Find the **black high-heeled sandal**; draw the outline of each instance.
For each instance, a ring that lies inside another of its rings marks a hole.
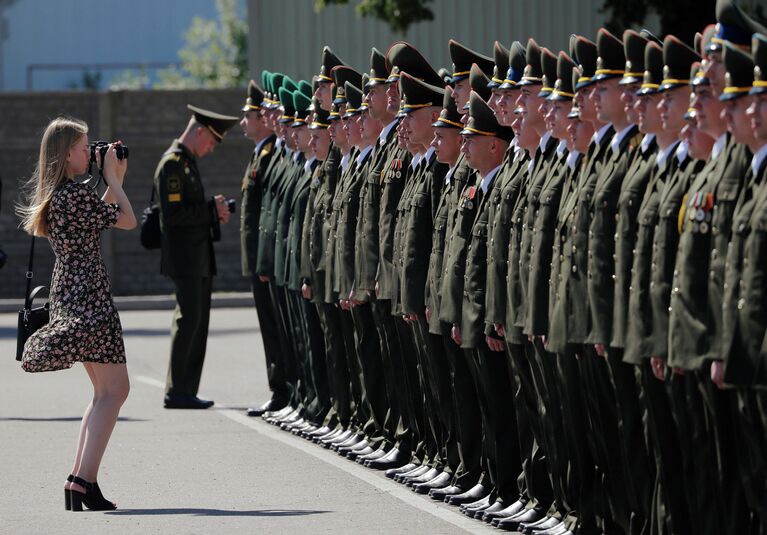
[[[71,510],[71,493],[70,489],[65,489],[65,510],[67,511]],[[67,476],[67,482],[71,483],[72,482],[73,482],[75,477],[72,473]]]
[[[105,499],[100,489],[96,483],[88,482],[79,477],[74,476],[72,482],[84,488],[86,491],[85,493],[72,489],[70,490],[71,510],[81,512],[83,503],[90,510],[98,511],[113,510],[117,508],[115,504]]]

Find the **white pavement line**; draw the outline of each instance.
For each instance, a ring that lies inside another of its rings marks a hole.
[[[285,444],[314,457],[341,470],[418,509],[468,532],[475,533],[482,531],[497,533],[484,523],[473,520],[438,505],[404,488],[396,482],[376,476],[365,468],[359,465],[326,450],[316,444],[307,442],[291,434],[271,426],[260,419],[249,417],[241,412],[230,409],[221,409],[214,411],[253,430],[262,435]],[[135,374],[134,380],[160,388],[165,388],[165,384],[150,377]]]

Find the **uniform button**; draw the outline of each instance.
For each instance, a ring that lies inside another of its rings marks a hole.
[[[614,280],[616,280],[616,276],[614,273],[612,276],[613,281]]]
[[[738,306],[737,304],[739,310],[742,310],[745,304],[745,299],[741,298],[738,302]]]
[[[674,277],[678,276],[678,270],[676,269],[674,269],[673,275]]]
[[[577,266],[573,265],[572,268],[572,272],[575,273],[577,272]]]
[[[673,293],[677,294],[679,293],[679,289],[678,287],[674,287],[673,289]]]
[[[655,284],[654,281],[651,281],[650,284],[650,288],[654,288]]]
[[[668,308],[668,312],[670,313],[672,312],[672,308],[670,305]]]
[[[572,247],[572,252],[575,253],[576,251],[576,247],[574,244]]]
[[[633,291],[633,287],[631,284],[629,287],[630,292],[631,291]]]
[[[616,262],[617,262],[617,256],[618,255],[614,254],[612,256],[613,261]]]
[[[712,249],[711,256],[712,259],[716,259],[718,256],[718,254],[717,249]]]

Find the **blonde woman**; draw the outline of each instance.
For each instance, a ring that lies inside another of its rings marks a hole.
[[[129,392],[129,382],[120,321],[112,299],[110,282],[100,251],[100,232],[112,227],[127,230],[135,228],[136,220],[130,203],[122,188],[128,160],[117,160],[114,143],[106,151],[103,173],[107,188],[101,199],[87,186],[74,180],[85,173],[89,163],[88,130],[86,123],[72,118],[58,117],[47,126],[41,142],[38,165],[29,184],[28,202],[19,208],[24,230],[34,235],[47,237],[56,256],[50,290],[50,322],[31,336],[25,346],[22,362],[23,369],[30,372],[69,368],[81,361],[94,387],[93,397],[83,416],[73,470],[65,485],[66,508],[81,512],[83,504],[91,510],[113,510],[117,506],[104,498],[96,482],[100,463],[118,416],[119,411]]]

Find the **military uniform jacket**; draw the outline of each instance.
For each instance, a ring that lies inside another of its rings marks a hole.
[[[287,239],[288,247],[288,268],[287,287],[292,290],[300,290],[304,280],[302,276],[302,233],[305,219],[307,215],[307,210],[311,185],[314,180],[319,180],[320,162],[315,159],[304,172],[294,190],[290,204],[290,219]]]
[[[272,213],[276,215],[274,227],[274,282],[279,286],[286,286],[289,274],[288,258],[289,254],[288,237],[288,231],[290,223],[291,210],[290,206],[293,194],[303,173],[303,167],[305,160],[304,155],[300,153],[295,158],[291,158],[291,166],[289,171],[284,177],[273,200]]]
[[[402,288],[401,283],[404,270],[404,244],[406,232],[407,216],[412,198],[424,166],[419,162],[413,167],[411,158],[411,163],[405,171],[405,185],[397,206],[394,224],[394,230],[392,246],[392,260],[394,268],[391,274],[392,291],[391,296],[391,313],[398,316],[403,314],[401,303],[402,295]]]
[[[384,165],[381,177],[383,181],[379,205],[378,234],[378,263],[376,278],[379,287],[376,296],[378,300],[392,300],[395,292],[394,277],[394,239],[397,220],[397,210],[406,182],[406,177],[412,156],[404,149],[395,146]]]
[[[637,216],[638,222],[632,265],[627,315],[630,319],[626,331],[623,360],[628,363],[640,364],[643,360],[652,356],[652,310],[650,298],[650,279],[652,267],[652,247],[657,223],[661,196],[664,191],[673,189],[681,174],[678,158],[673,154],[668,157],[665,166],[661,169],[655,164]]]
[[[738,386],[767,386],[767,354],[763,352],[767,319],[767,288],[765,284],[767,267],[767,251],[765,237],[767,233],[767,192],[765,185],[767,176],[767,160],[762,160],[760,167],[755,174],[749,165],[746,182],[738,201],[735,213],[732,238],[728,249],[724,289],[722,345],[721,355],[726,362],[725,373],[725,382]]]
[[[456,206],[456,210],[449,219],[449,226],[450,232],[447,236],[443,263],[442,278],[440,290],[441,298],[439,314],[439,319],[445,323],[460,325],[462,321],[463,287],[468,243],[471,238],[471,231],[482,195],[482,190],[478,187],[479,181],[478,175],[472,171],[462,191]]]
[[[600,169],[609,155],[609,145],[614,131],[610,126],[598,142],[592,142],[584,161],[580,166],[575,189],[563,206],[563,213],[567,217],[559,219],[555,239],[560,239],[562,260],[560,270],[562,277],[559,286],[559,299],[551,313],[547,348],[554,352],[564,353],[568,344],[584,344],[589,331],[590,313],[588,300],[587,279],[588,259],[587,255],[588,241],[588,230],[590,225],[591,203]]]
[[[631,165],[622,183],[617,205],[615,240],[615,265],[612,319],[612,338],[609,346],[617,348],[624,348],[628,317],[629,287],[631,283],[631,273],[638,222],[637,216],[655,164],[657,140],[653,137],[651,142],[643,149],[641,145],[636,152]]]
[[[590,220],[588,238],[588,254],[587,289],[591,323],[587,343],[609,345],[612,335],[613,302],[615,285],[615,242],[617,206],[622,184],[641,140],[636,126],[632,126],[620,142],[618,152],[608,148],[604,164],[598,174],[593,196],[590,205]]]
[[[495,324],[503,325],[505,321],[507,290],[508,254],[512,211],[519,195],[529,160],[527,151],[510,146],[508,156],[495,180],[497,184],[491,191],[487,206],[489,227],[488,234],[485,307],[485,335],[495,334]],[[515,330],[511,326],[506,332]]]
[[[338,212],[335,240],[335,258],[334,269],[335,273],[334,290],[338,291],[339,299],[348,299],[351,291],[355,288],[355,238],[360,199],[359,194],[363,183],[367,178],[372,160],[372,154],[368,153],[363,162],[357,163],[347,179],[340,187],[339,195],[334,198],[334,211]]]
[[[425,296],[430,255],[432,243],[432,232],[448,166],[437,161],[436,154],[432,154],[429,160],[422,163],[423,168],[414,187],[404,227],[405,232],[402,242],[402,255],[403,269],[400,281],[401,307],[403,313],[424,316],[426,304]]]
[[[749,165],[750,153],[747,148],[730,139],[721,154],[698,175],[683,199],[682,207],[685,211],[679,245],[672,288],[669,332],[668,365],[690,370],[699,368],[704,361],[721,358],[719,336],[721,332],[721,312],[724,260],[730,235],[735,204]],[[698,221],[699,213],[704,219]]]
[[[345,185],[352,179],[356,164],[357,150],[353,147],[349,154],[349,160],[344,170],[338,163],[340,176],[337,182],[332,195],[328,198],[329,206],[329,212],[322,230],[326,235],[324,247],[325,285],[325,291],[324,302],[329,303],[336,303],[339,297],[336,285],[336,260],[335,247],[338,224],[341,206],[341,201]]]
[[[327,158],[317,169],[316,181],[313,179],[310,185],[310,192],[307,202],[307,211],[302,232],[301,275],[307,283],[312,286],[312,303],[324,303],[325,289],[325,246],[327,239],[328,220],[332,209],[332,197],[340,168],[341,155],[337,147],[332,147]]]
[[[258,251],[259,225],[263,189],[267,182],[266,170],[272,158],[276,136],[270,135],[261,143],[258,152],[254,150],[246,170],[241,189],[240,230],[242,275],[253,278],[256,274],[255,269]]]
[[[531,237],[528,264],[528,278],[525,303],[526,309],[523,333],[532,336],[539,336],[548,334],[548,326],[550,274],[554,237],[557,224],[557,217],[565,179],[568,170],[567,161],[567,150],[555,158],[548,167],[545,180],[538,195],[537,208],[533,209],[534,218],[529,233]],[[532,209],[528,204],[528,213]]]
[[[425,293],[425,301],[431,312],[429,324],[429,331],[433,334],[442,334],[442,323],[439,319],[439,312],[441,299],[440,289],[445,242],[446,237],[449,231],[448,224],[449,215],[454,211],[460,195],[464,188],[469,169],[465,162],[460,166],[458,160],[448,181],[443,185],[433,224],[431,248]]]
[[[211,235],[211,226],[214,221],[204,190],[195,159],[189,149],[175,139],[170,147],[163,155],[155,172],[154,185],[159,197],[161,233],[161,274],[174,278],[187,277],[210,277],[216,274],[216,267]]]
[[[283,176],[288,173],[292,153],[283,144],[273,156],[267,168],[265,186],[262,190],[262,207],[259,220],[259,231],[258,252],[256,260],[256,274],[270,277],[274,276],[275,229],[277,213],[272,211],[275,206],[274,201],[279,186],[283,181]]]
[[[484,343],[485,299],[486,291],[488,224],[489,219],[488,206],[489,197],[497,186],[496,182],[500,169],[487,186],[487,190],[479,196],[477,211],[471,230],[471,236],[466,254],[466,264],[463,288],[463,301],[461,311],[461,348],[470,349]],[[492,332],[493,338],[498,336]],[[479,184],[477,188],[481,191]],[[477,177],[479,182],[479,173]]]
[[[379,261],[380,200],[385,167],[391,156],[397,149],[396,128],[390,128],[385,143],[381,144],[380,137],[376,144],[368,173],[361,185],[359,208],[355,241],[355,299],[361,301],[367,301],[370,294],[374,291]]]

